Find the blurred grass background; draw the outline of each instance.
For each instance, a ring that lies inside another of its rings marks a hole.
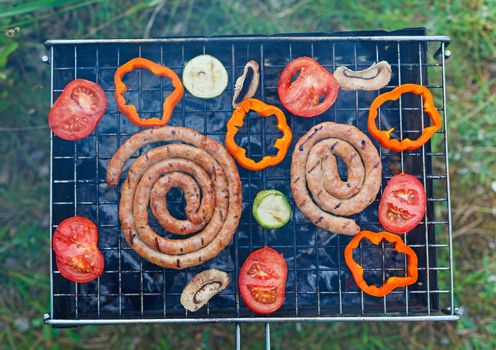
[[[179,325],[83,327],[78,329],[56,329],[43,325],[42,316],[49,308],[48,251],[48,231],[49,148],[47,117],[49,106],[49,68],[40,61],[44,52],[43,41],[49,38],[151,37],[173,35],[203,35],[249,33],[267,33],[377,29],[391,30],[415,26],[426,26],[429,34],[450,35],[453,41],[447,71],[448,112],[449,116],[455,259],[455,282],[456,304],[462,306],[466,315],[458,323],[383,323],[281,324],[272,326],[272,348],[331,349],[335,348],[364,349],[413,348],[496,349],[496,262],[495,258],[496,190],[496,0],[400,1],[386,0],[362,1],[270,0],[266,1],[188,0],[105,1],[101,0],[50,0],[20,1],[0,1],[0,165],[0,278],[0,348],[25,349],[83,349],[172,348],[231,349],[234,345],[234,325]],[[242,326],[242,348],[257,349],[263,346],[263,325]]]

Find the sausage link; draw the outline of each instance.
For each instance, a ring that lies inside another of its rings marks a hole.
[[[351,125],[325,122],[315,126],[297,142],[293,154],[291,166],[291,188],[294,200],[301,211],[311,222],[320,227],[335,233],[351,235],[356,234],[361,230],[354,220],[335,215],[342,215],[347,216],[360,212],[373,202],[380,188],[382,167],[378,151],[368,137],[357,128]],[[336,156],[344,160],[348,170],[348,178],[345,182],[340,179],[337,165]]]
[[[121,189],[119,216],[123,232],[127,242],[137,253],[149,261],[162,267],[181,269],[198,265],[217,256],[230,242],[239,223],[242,207],[241,184],[237,167],[228,152],[216,141],[188,128],[166,126],[161,128],[148,129],[131,136],[117,151],[109,163],[107,170],[107,183],[111,188],[118,184],[125,164],[137,151],[147,145],[160,142],[168,144],[153,148],[136,159],[131,166]],[[171,217],[166,204],[165,196],[171,187],[181,187],[187,196],[196,196],[201,188],[202,199],[199,204],[197,198],[186,199],[186,220],[178,220]],[[177,234],[187,234],[200,230],[194,235],[185,239],[166,238],[156,233],[148,224],[148,202],[151,206],[153,214],[165,229]]]

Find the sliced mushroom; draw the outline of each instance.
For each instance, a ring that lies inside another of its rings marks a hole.
[[[365,90],[369,91],[378,90],[386,86],[390,81],[392,72],[391,67],[386,61],[382,61],[376,64],[375,64],[364,70],[358,71],[354,71],[344,66],[338,67],[334,73],[334,76],[343,90]]]
[[[234,109],[245,99],[250,98],[254,96],[257,90],[259,83],[259,66],[257,62],[251,59],[245,66],[242,75],[237,79],[235,83],[233,100],[232,103]]]
[[[228,274],[222,271],[214,269],[210,269],[201,272],[194,276],[193,278],[186,286],[183,290],[180,298],[181,304],[189,311],[194,312],[198,310],[202,307],[215,295],[226,288],[230,281]]]

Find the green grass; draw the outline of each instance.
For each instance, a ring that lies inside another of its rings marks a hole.
[[[496,10],[493,1],[390,1],[382,0],[353,2],[337,1],[231,1],[225,0],[203,1],[84,1],[57,0],[17,1],[0,2],[0,164],[0,261],[3,266],[0,272],[0,347],[19,349],[67,349],[178,348],[229,349],[234,347],[234,327],[230,325],[123,327],[90,327],[56,330],[42,324],[41,317],[49,308],[48,265],[48,129],[46,124],[49,96],[48,67],[41,62],[44,40],[50,38],[131,37],[179,35],[208,35],[234,33],[324,32],[382,28],[388,30],[425,25],[431,34],[445,34],[452,36],[451,53],[447,72],[452,180],[455,258],[456,269],[455,278],[456,303],[464,307],[465,315],[459,323],[341,324],[282,324],[272,326],[272,344],[275,349],[299,348],[324,349],[344,348],[365,349],[409,348],[416,349],[496,349],[496,312],[495,215],[496,195],[490,184],[496,181]],[[262,325],[242,326],[243,347],[249,349],[262,348],[264,332]],[[21,29],[11,38],[1,33],[17,26]]]

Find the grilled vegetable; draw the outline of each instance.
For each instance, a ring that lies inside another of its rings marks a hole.
[[[287,224],[291,217],[291,207],[285,195],[279,191],[275,190],[263,190],[258,193],[254,201],[252,209],[253,214],[257,222],[264,228],[273,229],[279,228]]]
[[[193,96],[206,99],[217,97],[226,89],[228,81],[228,74],[223,64],[215,57],[208,55],[199,55],[188,62],[184,69],[182,78],[184,86]]]
[[[180,301],[184,308],[192,312],[196,311],[203,307],[214,296],[227,287],[230,281],[228,274],[222,271],[214,269],[210,269],[201,272],[194,276],[192,280],[186,285],[181,294]]]
[[[333,105],[337,97],[339,89],[338,83],[332,74],[330,73],[314,59],[309,57],[301,57],[292,61],[286,66],[281,75],[278,85],[278,95],[281,102],[287,110],[296,115],[303,117],[313,117],[322,114]]]
[[[82,79],[77,79],[67,84],[62,93],[57,99],[50,110],[48,119],[49,125],[54,134],[65,140],[80,140],[90,135],[96,127],[106,111],[107,105],[107,99],[105,93],[100,86],[93,82]]]
[[[129,121],[135,125],[141,127],[163,126],[169,121],[175,107],[184,95],[184,89],[177,74],[167,67],[163,66],[144,58],[134,58],[118,68],[114,76],[115,90],[114,96],[118,107],[121,112],[128,117]],[[163,104],[163,112],[161,118],[152,118],[144,119],[139,116],[136,106],[126,104],[126,100],[124,94],[128,89],[123,80],[124,75],[137,68],[146,69],[156,75],[166,77],[170,79],[174,88],[173,92],[166,98]]]
[[[351,272],[356,283],[361,290],[370,295],[377,297],[382,297],[390,293],[393,289],[413,284],[418,280],[418,258],[414,251],[404,243],[402,239],[397,235],[386,232],[381,232],[377,233],[369,231],[361,231],[352,239],[345,249],[345,260],[347,265]],[[407,276],[403,277],[389,277],[382,286],[378,287],[374,285],[369,285],[364,279],[364,270],[362,266],[353,259],[353,251],[358,248],[359,244],[362,239],[367,239],[376,246],[382,241],[385,240],[390,243],[395,243],[394,249],[396,252],[405,254],[408,259]]]
[[[388,183],[381,198],[378,213],[379,220],[384,228],[391,232],[398,233],[405,233],[417,226],[424,216],[426,208],[426,195],[424,187],[416,177],[408,174],[399,174],[392,177]]]
[[[278,165],[284,158],[291,143],[292,137],[292,133],[287,123],[284,113],[278,108],[256,99],[247,99],[242,101],[238,107],[236,108],[227,124],[227,131],[225,141],[226,147],[239,164],[246,169],[253,170],[260,170],[270,166]],[[265,117],[273,115],[277,118],[277,128],[283,133],[282,137],[277,139],[273,147],[279,150],[275,156],[264,156],[262,160],[256,162],[252,159],[246,157],[246,150],[237,145],[234,138],[238,131],[243,126],[245,115],[251,110],[257,112],[260,116]]]
[[[104,267],[104,259],[97,245],[98,241],[98,234],[96,225],[87,218],[77,216],[66,219],[59,224],[52,238],[52,243],[55,254],[57,267],[63,277],[73,282],[84,283],[92,281],[102,274]]]
[[[390,65],[385,61],[381,61],[380,63],[374,64],[365,70],[355,71],[343,66],[337,68],[334,73],[334,76],[343,90],[367,90],[369,91],[378,90],[386,86],[390,82],[392,71]]]
[[[424,86],[413,84],[403,84],[389,92],[379,95],[372,103],[369,110],[368,123],[368,129],[371,135],[385,148],[398,152],[409,150],[415,150],[419,148],[429,141],[436,131],[440,129],[441,125],[441,118],[439,113],[434,104],[433,98],[429,90]],[[393,100],[398,100],[403,93],[412,93],[416,95],[421,95],[423,99],[423,106],[424,112],[428,114],[433,124],[425,128],[419,138],[412,140],[408,138],[401,140],[391,139],[391,134],[395,129],[386,130],[379,130],[375,122],[378,112],[378,108],[385,102]]]
[[[244,68],[243,73],[236,81],[234,89],[234,94],[232,104],[235,109],[244,99],[252,98],[255,94],[257,90],[259,83],[259,64],[255,61],[251,60],[246,64]]]
[[[250,254],[243,264],[239,274],[239,284],[240,294],[245,304],[254,312],[261,314],[268,314],[274,312],[280,308],[284,302],[286,282],[288,270],[286,262],[282,254],[269,247],[264,247]]]

